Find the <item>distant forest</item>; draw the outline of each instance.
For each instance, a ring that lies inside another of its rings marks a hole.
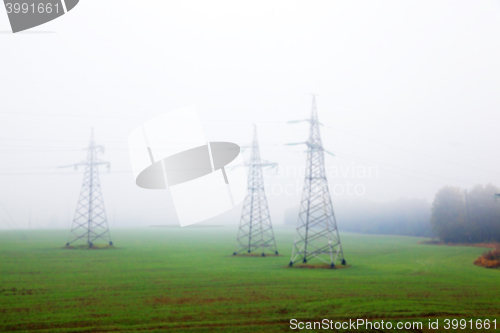
[[[477,185],[472,188],[466,196],[464,190],[456,187],[444,187],[437,194],[432,206],[432,210],[431,223],[434,231],[440,239],[446,242],[461,243],[500,242],[500,202],[496,202],[494,197],[495,193],[500,193],[500,189],[490,184],[485,186]]]
[[[433,236],[430,220],[431,214],[431,206],[427,201],[419,199],[410,199],[402,198],[398,200],[390,202],[380,203],[369,201],[342,201],[334,204],[334,208],[339,229],[343,231],[372,234],[399,235],[429,237]],[[298,208],[290,209],[285,212],[285,224],[296,226],[298,215]]]

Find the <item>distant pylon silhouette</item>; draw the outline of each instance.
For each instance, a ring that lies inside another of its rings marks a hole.
[[[66,245],[67,246],[79,241],[85,241],[91,249],[95,242],[101,240],[113,246],[110,235],[100,184],[98,167],[101,165],[107,165],[109,169],[109,162],[98,159],[97,154],[104,151],[104,147],[100,145],[96,145],[94,141],[94,131],[92,128],[91,138],[86,161],[72,165],[75,169],[79,166],[85,166],[83,182],[70,234],[69,240]]]
[[[330,153],[323,148],[321,139],[315,97],[313,94],[311,118],[306,120],[310,123],[310,127],[309,140],[304,143],[308,146],[305,178],[298,220],[297,232],[294,243],[292,256],[289,265],[299,262],[306,263],[311,259],[316,258],[328,264],[334,269],[335,263],[339,262],[344,265],[346,264],[343,253],[327,181],[324,162],[324,152]]]
[[[256,127],[254,126],[254,135],[252,145],[251,159],[249,163],[248,186],[248,190],[243,207],[234,255],[240,254],[242,252],[250,253],[258,251],[262,256],[269,254],[278,254],[264,187],[262,168],[268,166],[275,166],[275,163],[261,163],[260,154]]]

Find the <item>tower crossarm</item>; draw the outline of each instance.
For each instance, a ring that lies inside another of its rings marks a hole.
[[[291,124],[305,122],[313,123],[317,124],[321,126],[327,126],[322,123],[318,121],[316,120],[318,119],[305,119],[301,120],[295,120],[289,121],[286,123]]]
[[[330,155],[335,156],[335,154],[325,149],[324,148],[323,146],[315,143],[312,143],[308,141],[304,142],[294,143],[288,143],[284,145],[286,146],[305,145],[312,150],[319,150],[324,152]]]

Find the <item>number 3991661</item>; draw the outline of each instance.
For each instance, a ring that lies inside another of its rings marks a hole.
[[[491,328],[496,330],[497,324],[496,319],[491,321],[488,319],[484,319],[484,321],[480,319],[474,320],[471,319],[468,321],[464,319],[459,320],[455,319],[449,320],[451,319],[444,319],[444,328],[448,330],[449,329],[465,329],[467,328],[479,330],[482,329],[489,329]]]
[[[58,3],[54,4],[50,3],[40,3],[36,4],[32,3],[33,4],[23,3],[6,3],[5,6],[8,14],[15,13],[31,13],[35,14],[36,13],[41,14],[45,13],[50,14],[54,12],[58,14],[60,9]]]

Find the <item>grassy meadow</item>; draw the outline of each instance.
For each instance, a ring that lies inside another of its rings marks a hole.
[[[144,228],[111,230],[115,249],[107,250],[64,250],[67,230],[32,230],[25,232],[27,240],[20,239],[19,235],[10,231],[0,231],[0,331],[51,332],[163,332],[167,331],[188,332],[291,332],[289,322],[292,317],[301,321],[328,319],[343,321],[349,319],[366,318],[388,321],[424,321],[424,332],[436,331],[425,329],[429,319],[500,318],[500,270],[475,267],[472,262],[486,250],[481,248],[426,245],[418,244],[419,238],[349,234],[341,233],[345,256],[350,268],[336,270],[287,268],[291,253],[294,229],[281,227],[275,229],[280,257],[233,257],[236,227],[218,228]],[[459,332],[487,331],[466,329]]]

